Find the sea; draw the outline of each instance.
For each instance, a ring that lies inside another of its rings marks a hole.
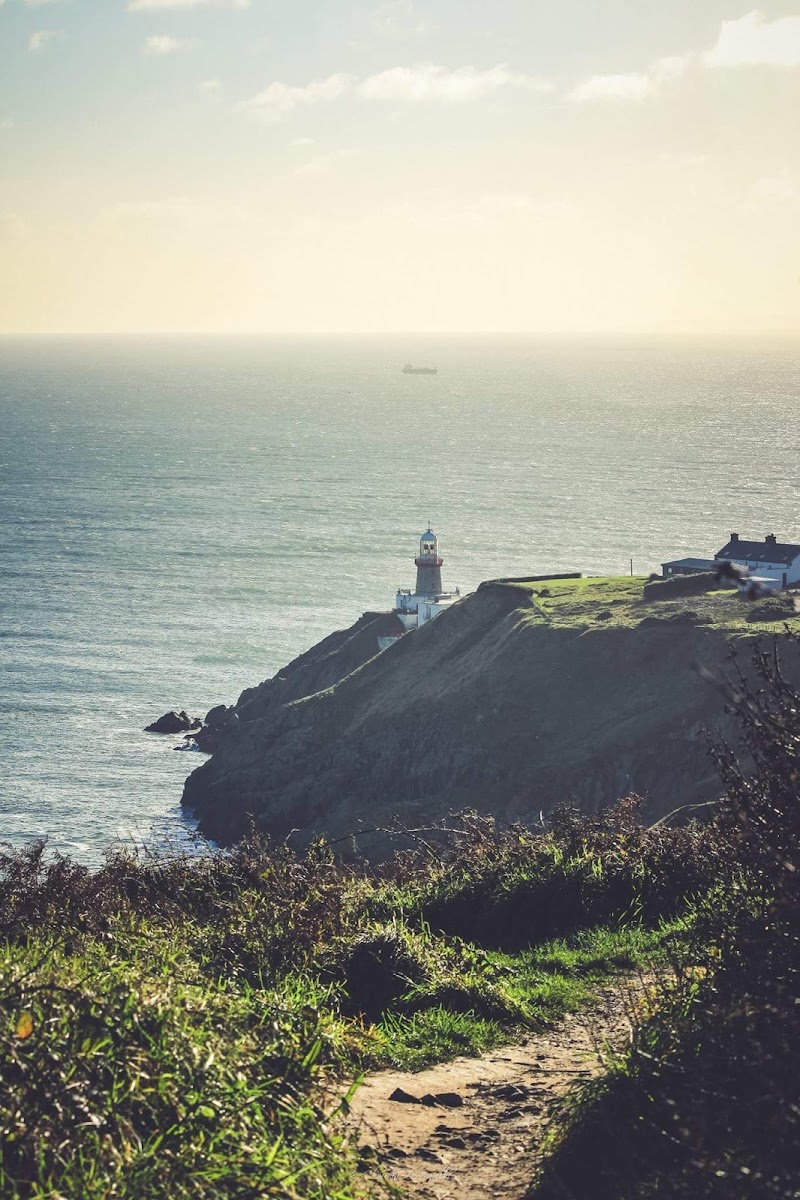
[[[171,707],[201,714],[267,677],[328,633],[346,627],[364,611],[391,608],[396,588],[413,585],[418,538],[430,523],[440,538],[445,586],[469,591],[488,578],[560,571],[645,575],[676,556],[712,556],[734,532],[800,542],[800,338],[674,338],[397,335],[393,336],[71,339],[0,339],[0,841],[15,847],[45,837],[51,850],[95,866],[114,845],[191,845],[192,823],[178,807],[185,777],[202,756],[173,750],[180,739],[145,734],[143,726]],[[408,360],[438,367],[438,375],[403,375]]]

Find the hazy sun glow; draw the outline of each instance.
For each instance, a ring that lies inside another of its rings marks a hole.
[[[800,0],[777,0],[756,11],[728,0],[629,0],[625,3],[563,0],[557,5],[517,0],[299,0],[68,0],[0,0],[0,332],[421,330],[658,331],[800,330]]]

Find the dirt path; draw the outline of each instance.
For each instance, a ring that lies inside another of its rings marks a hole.
[[[598,992],[596,1004],[581,1014],[570,1016],[556,1029],[529,1036],[519,1043],[491,1051],[478,1058],[462,1058],[416,1073],[384,1071],[367,1078],[353,1098],[349,1122],[365,1176],[377,1183],[383,1176],[410,1200],[523,1200],[537,1161],[537,1151],[554,1105],[574,1080],[588,1077],[600,1070],[602,1045],[624,1046],[630,1032],[629,1014],[633,994],[640,989],[628,982]]]

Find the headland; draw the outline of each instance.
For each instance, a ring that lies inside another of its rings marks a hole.
[[[336,838],[398,818],[409,826],[429,823],[466,807],[509,821],[533,824],[561,803],[573,803],[590,814],[632,792],[643,797],[645,820],[656,820],[680,807],[715,800],[721,785],[708,752],[708,731],[729,736],[724,678],[731,673],[731,651],[738,651],[747,661],[757,638],[800,629],[790,595],[752,603],[708,574],[651,584],[643,577],[489,581],[404,637],[396,613],[366,613],[350,628],[333,634],[266,681],[243,692],[235,706],[213,709],[197,741],[212,756],[187,779],[182,803],[197,814],[202,833],[227,844],[253,824],[276,837],[295,836],[301,843],[321,834]],[[377,835],[371,851],[379,856],[386,848]],[[378,637],[391,640],[388,650],[378,654]]]

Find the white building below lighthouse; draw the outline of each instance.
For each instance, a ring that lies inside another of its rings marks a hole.
[[[420,627],[437,616],[460,598],[460,591],[446,592],[442,588],[441,569],[444,561],[440,555],[437,535],[429,528],[421,535],[418,556],[414,559],[417,570],[415,589],[399,589],[396,594],[395,613],[407,631]],[[394,637],[379,638],[380,650],[385,649],[398,639]]]

